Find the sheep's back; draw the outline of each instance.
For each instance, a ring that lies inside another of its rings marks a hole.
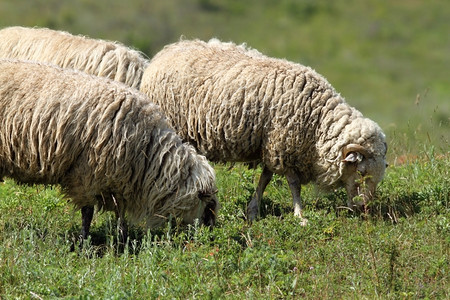
[[[76,175],[83,176],[94,176],[90,180],[104,177],[105,172],[113,173],[119,170],[110,170],[117,166],[120,160],[130,161],[132,147],[125,151],[125,143],[138,143],[142,136],[150,135],[153,127],[168,128],[163,121],[163,117],[156,106],[150,103],[146,106],[141,105],[144,101],[137,93],[133,93],[119,83],[75,72],[71,72],[38,64],[0,60],[0,117],[2,121],[2,127],[0,131],[0,165],[2,176],[11,176],[23,182],[44,183],[60,183],[79,166],[84,166],[77,171],[90,173]],[[135,145],[138,152],[146,145]],[[147,110],[145,117],[138,115]],[[112,183],[101,182],[106,186]]]
[[[212,53],[194,53],[194,49],[180,49],[172,47],[165,49],[154,58],[144,74],[141,90],[149,96],[151,100],[158,103],[167,116],[170,123],[185,140],[191,143],[211,160],[222,161],[251,161],[260,159],[261,144],[264,137],[263,130],[266,123],[271,102],[261,94],[274,88],[270,81],[263,78],[254,78],[259,74],[252,74],[255,85],[249,86],[242,66],[236,67],[236,59],[224,59]]]
[[[142,53],[129,48],[120,43],[97,39],[93,39],[61,31],[57,31],[43,28],[9,27],[4,29],[0,30],[0,58],[7,58],[33,61],[53,64],[63,68],[71,68],[98,76],[105,77],[122,82],[132,87],[139,88],[142,76],[148,62]]]
[[[228,43],[222,43],[214,40],[207,43],[200,41],[183,41],[167,46],[152,59],[144,74],[141,88],[151,99],[159,104],[173,126],[182,137],[193,144],[210,159],[222,161],[263,161],[274,170],[283,169],[285,165],[301,165],[303,156],[310,150],[315,140],[314,134],[321,115],[327,111],[325,107],[329,99],[335,97],[338,102],[343,101],[325,79],[310,68],[284,60],[270,58],[254,50]]]

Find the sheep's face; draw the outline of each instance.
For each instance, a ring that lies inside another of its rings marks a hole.
[[[387,164],[385,159],[386,149],[385,143],[383,146],[384,149],[376,153],[382,153],[379,155],[375,155],[360,145],[350,144],[345,147],[343,151],[343,163],[345,164],[344,171],[342,178],[347,191],[348,199],[348,204],[350,208],[355,207],[360,208],[369,201],[371,200],[375,192],[377,184],[381,181],[384,175]]]
[[[216,196],[215,194],[211,195],[199,195],[201,202],[205,204],[201,218],[202,223],[205,225],[210,226],[214,226],[216,222],[216,218],[218,210],[220,206]]]
[[[215,192],[209,193],[200,192],[194,197],[197,197],[197,206],[190,210],[185,212],[183,216],[183,222],[187,224],[192,224],[195,222],[195,218],[199,220],[201,224],[209,226],[213,226],[215,225],[217,213],[220,206]]]
[[[217,194],[216,180],[214,170],[207,160],[205,156],[198,155],[192,146],[185,146],[192,155],[192,159],[189,160],[185,167],[190,173],[186,172],[187,178],[179,182],[182,186],[180,188],[181,194],[185,194],[190,199],[185,202],[194,205],[183,213],[182,217],[185,224],[193,224],[197,219],[200,224],[211,226],[215,225],[215,223],[217,212],[220,207],[216,194]]]

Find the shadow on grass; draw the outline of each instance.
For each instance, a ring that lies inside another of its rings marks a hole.
[[[194,239],[195,232],[198,228],[194,229],[195,225],[182,225],[175,220],[170,221],[163,227],[146,231],[143,226],[129,226],[128,231],[128,238],[124,246],[120,242],[116,220],[105,220],[99,226],[95,226],[91,228],[88,240],[82,241],[80,236],[81,230],[78,226],[72,227],[67,234],[68,239],[70,239],[70,252],[86,253],[90,257],[102,257],[107,253],[113,253],[117,255],[127,254],[138,255],[144,246],[143,244],[149,245],[171,244],[177,246]],[[198,226],[203,227],[209,228],[206,226]]]
[[[303,200],[303,210],[324,211],[328,214],[333,212],[337,216],[359,217],[363,219],[369,217],[373,219],[377,219],[397,223],[399,218],[408,218],[425,211],[430,213],[439,214],[449,208],[450,189],[438,186],[434,186],[418,191],[405,192],[377,197],[365,207],[360,209],[350,208],[346,206],[346,194],[343,190],[313,198]],[[263,197],[260,209],[260,219],[264,218],[268,216],[282,217],[287,214],[293,213],[292,201],[274,201],[269,197]]]
[[[80,236],[81,228],[77,226],[72,227],[68,232],[68,237],[71,242],[70,247],[70,251],[73,252],[88,250],[90,256],[97,257],[102,257],[111,250],[118,254],[124,253],[125,249],[131,254],[138,254],[142,241],[146,235],[144,230],[135,226],[129,226],[128,233],[127,245],[122,245],[119,241],[119,236],[117,228],[117,223],[114,221],[105,221],[98,226],[92,227],[87,240],[83,241]],[[131,243],[135,246],[130,247]]]
[[[264,218],[269,215],[277,217],[281,217],[286,214],[292,213],[293,211],[292,201],[283,201],[284,203],[278,201],[274,201],[270,198],[266,197],[263,197],[261,202],[260,209],[260,218]]]

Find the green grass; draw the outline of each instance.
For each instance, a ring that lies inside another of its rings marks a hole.
[[[124,254],[117,254],[114,240],[116,233],[113,217],[110,213],[95,214],[92,239],[81,248],[72,247],[80,228],[80,217],[63,198],[57,188],[16,185],[8,179],[0,188],[0,298],[139,299],[163,299],[182,298],[217,299],[221,298],[242,299],[306,298],[313,299],[359,298],[402,299],[430,298],[441,299],[450,297],[449,273],[450,219],[450,158],[435,155],[430,149],[420,159],[406,165],[390,167],[368,214],[354,215],[341,208],[345,203],[345,193],[321,194],[308,184],[302,194],[309,225],[302,228],[298,219],[293,216],[288,187],[283,178],[276,176],[269,185],[263,200],[263,217],[250,225],[245,221],[244,212],[261,170],[254,171],[238,165],[231,170],[226,166],[216,165],[220,200],[223,206],[215,229],[193,226],[185,228],[169,227],[146,232],[137,226],[132,231],[130,241]]]
[[[170,227],[147,232],[138,227],[132,229],[130,242],[123,254],[116,254],[116,225],[111,213],[95,214],[91,239],[82,249],[75,247],[82,217],[63,198],[58,187],[22,186],[8,180],[0,185],[0,299],[157,299],[220,299],[287,299],[292,298],[327,299],[446,299],[450,298],[449,270],[450,222],[450,156],[450,89],[448,70],[450,64],[448,18],[450,2],[438,0],[387,1],[263,0],[173,0],[157,1],[135,0],[125,1],[113,0],[81,1],[59,0],[1,0],[0,5],[0,27],[16,25],[48,27],[104,39],[117,40],[137,48],[151,57],[167,43],[175,42],[180,37],[208,39],[213,37],[247,44],[271,56],[284,58],[310,66],[326,77],[349,103],[380,124],[387,134],[389,167],[368,214],[354,215],[345,209],[345,193],[322,194],[309,184],[301,190],[309,225],[303,228],[293,215],[290,192],[283,177],[275,176],[264,194],[261,219],[249,225],[245,220],[246,205],[254,191],[261,170],[248,170],[239,164],[229,171],[228,166],[216,165],[220,201],[222,205],[217,226],[212,230],[194,226],[186,228]]]

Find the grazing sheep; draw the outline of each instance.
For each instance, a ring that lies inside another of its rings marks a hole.
[[[0,57],[7,58],[49,63],[64,68],[69,68],[78,70],[101,77],[106,77],[126,84],[135,88],[139,88],[143,72],[148,62],[144,55],[117,42],[106,41],[97,39],[91,39],[80,35],[76,36],[66,32],[53,30],[45,28],[8,27],[0,30]],[[81,209],[83,217],[83,224],[90,224],[93,216],[94,207],[84,207]],[[83,231],[86,227],[82,225]],[[81,235],[85,236],[84,231]]]
[[[364,117],[360,112],[348,105],[345,101],[323,77],[310,68],[281,59],[268,58],[255,50],[214,39],[208,42],[196,40],[179,42],[167,46],[152,59],[143,76],[140,89],[164,111],[169,121],[183,139],[191,143],[210,160],[226,162],[261,162],[264,166],[256,192],[248,207],[248,215],[251,220],[259,214],[259,204],[266,186],[270,181],[273,173],[284,175],[287,179],[292,194],[295,215],[303,219],[300,199],[301,184],[313,181],[327,191],[345,185],[348,195],[348,204],[352,205],[353,198],[359,195],[366,201],[373,195],[377,184],[383,177],[386,165],[385,156],[387,149],[383,132],[376,123]]]
[[[61,31],[56,31],[44,28],[9,27],[0,30],[0,57],[50,63],[65,68],[71,68],[80,70],[90,74],[105,77],[121,82],[138,89],[143,72],[148,62],[142,53],[131,49],[117,42],[106,41],[87,38],[83,36],[75,36],[69,33]]]
[[[61,69],[47,65],[13,60],[0,60],[0,118],[2,122],[0,129],[0,178],[9,177],[22,183],[59,184],[76,207],[88,211],[95,205],[106,211],[114,211],[118,217],[123,231],[123,239],[126,239],[125,214],[132,223],[146,222],[149,227],[161,226],[170,216],[178,217],[185,223],[192,223],[198,218],[202,224],[214,225],[217,203],[214,171],[204,156],[198,155],[193,147],[183,142],[169,126],[158,106],[152,103],[142,94],[120,83],[75,71]],[[85,211],[83,217],[83,239],[87,236],[92,215]]]
[[[197,41],[185,41],[169,46],[158,54],[144,73],[141,91],[145,92],[154,101],[158,103],[182,138],[194,144],[207,158],[215,161],[262,162],[264,167],[256,192],[248,208],[249,219],[253,219],[258,215],[260,199],[274,172],[286,176],[291,190],[294,204],[294,214],[301,217],[300,188],[302,183],[315,181],[326,191],[345,184],[350,204],[355,196],[361,194],[366,202],[373,195],[376,185],[383,177],[385,166],[384,157],[387,149],[381,129],[372,121],[362,117],[360,113],[346,104],[344,100],[325,79],[310,68],[283,60],[269,58],[254,50],[232,44],[212,40],[208,43]],[[26,39],[15,42],[28,49],[22,58],[29,59],[40,50]],[[360,175],[368,175],[364,190],[354,181],[359,179]],[[10,57],[11,47],[0,51],[0,56]],[[39,34],[38,30],[28,28],[29,34]],[[41,56],[40,61],[49,62],[48,57]],[[4,32],[10,29],[0,30],[0,42]],[[64,53],[64,46],[56,50]]]

